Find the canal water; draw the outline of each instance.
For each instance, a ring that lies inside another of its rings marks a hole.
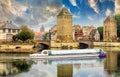
[[[112,48],[108,47],[110,48],[104,47],[106,48],[101,48],[106,52],[107,56],[105,59],[94,58],[90,59],[71,59],[63,60],[65,59],[59,60],[49,60],[31,59],[27,58],[30,55],[28,54],[0,54],[0,77],[120,77],[120,48],[114,47]],[[20,57],[18,58],[10,58],[12,57]],[[24,56],[24,58],[26,57],[26,59],[23,59]]]

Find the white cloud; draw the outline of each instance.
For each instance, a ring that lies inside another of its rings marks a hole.
[[[105,13],[107,17],[108,16],[111,15],[112,11],[109,9],[107,9]]]
[[[73,15],[72,17],[78,19],[80,19],[80,16]]]
[[[88,2],[91,8],[97,13],[99,13],[99,10],[97,4],[98,0],[88,0]]]
[[[20,16],[24,14],[24,13],[28,8],[28,6],[24,6],[23,4],[23,6],[17,5],[13,7],[11,12],[15,15],[18,16]],[[19,10],[18,8],[19,6]]]
[[[11,0],[0,0],[0,21],[4,21],[8,20],[8,16],[11,15],[12,16],[10,12],[11,12]]]
[[[115,0],[115,14],[120,14],[120,0]]]
[[[57,8],[49,6],[46,6],[46,10],[48,10],[54,13],[58,12],[57,11]]]
[[[76,1],[77,0],[69,0],[73,6],[77,6]]]
[[[60,1],[61,0],[55,1],[57,0],[42,0],[44,1],[38,0],[33,1],[31,0],[21,0],[23,1],[17,0],[0,0],[0,17],[1,17],[0,21],[12,20],[14,22],[18,25],[20,25],[24,24],[30,26],[30,27],[35,29],[36,28],[40,25],[46,23],[46,24],[50,22],[53,22],[56,17],[56,16],[61,9],[62,5]],[[46,28],[46,25],[45,26]]]
[[[90,16],[88,16],[88,19],[91,21],[95,20]]]

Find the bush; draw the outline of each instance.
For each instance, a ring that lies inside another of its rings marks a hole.
[[[23,44],[23,41],[22,40],[18,40],[18,43]]]
[[[35,40],[31,40],[32,45],[33,44],[36,44],[38,42]]]

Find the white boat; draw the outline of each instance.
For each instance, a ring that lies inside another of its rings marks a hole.
[[[94,64],[100,62],[104,62],[105,59],[95,58],[84,59],[78,58],[80,59],[56,59],[58,60],[54,59],[49,60],[47,59],[32,59],[35,63],[39,63],[37,62],[42,63],[44,64],[44,63],[56,65],[61,64]]]
[[[59,64],[94,64],[99,62],[103,62],[104,59],[93,58],[91,59],[77,59],[63,60],[48,60],[48,62],[46,63],[58,65]]]
[[[101,49],[81,49],[77,50],[44,50],[40,53],[38,53],[30,54],[30,58],[34,58],[47,59],[59,59],[72,58],[87,58],[98,57],[102,57],[100,56],[105,57],[106,56],[103,50]]]

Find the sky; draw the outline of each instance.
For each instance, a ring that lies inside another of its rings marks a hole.
[[[25,25],[26,25],[31,28],[31,29],[35,31],[39,31],[41,26],[44,26],[46,31],[47,31],[52,27],[57,24],[56,21],[56,17],[59,12],[60,12],[63,7],[67,8],[72,15],[73,19],[73,25],[76,24],[78,24],[82,26],[90,26],[92,25],[96,27],[101,26],[103,25],[103,21],[105,20],[107,16],[116,14],[120,14],[120,0],[0,0],[0,22],[7,21],[11,21],[18,26]]]

